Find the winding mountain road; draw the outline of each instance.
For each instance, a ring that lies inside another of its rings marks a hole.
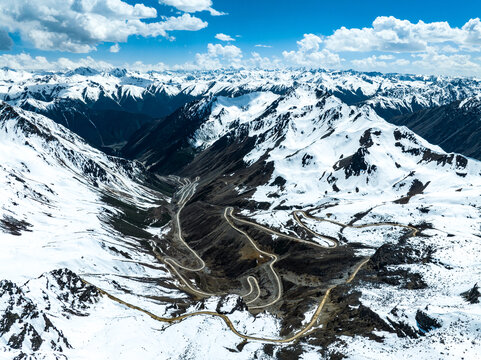
[[[298,218],[295,211],[294,214],[294,218],[299,225],[315,235],[315,236],[326,240],[332,244],[332,245],[327,246],[310,241],[301,239],[284,233],[279,232],[262,225],[253,222],[238,218],[233,215],[233,207],[229,207],[225,209],[229,211],[229,216],[233,218],[235,221],[253,226],[277,236],[282,237],[294,241],[307,244],[311,246],[323,248],[335,248],[338,244],[338,240],[332,237],[316,233],[306,227]]]
[[[247,278],[250,288],[250,289],[249,293],[240,296],[242,296],[244,300],[245,299],[253,292],[254,288],[252,284],[253,282],[258,294],[252,299],[249,301],[245,301],[246,305],[248,305],[256,301],[260,296],[261,292],[258,282],[256,278],[252,276],[250,276]]]
[[[233,333],[244,340],[255,341],[266,343],[289,343],[294,341],[303,336],[316,325],[331,292],[337,285],[334,285],[327,289],[316,310],[308,324],[303,328],[292,335],[288,337],[276,339],[252,336],[243,334],[237,330],[228,316],[212,311],[200,311],[186,314],[170,318],[160,317],[138,306],[128,303],[98,287],[82,279],[85,284],[95,287],[99,292],[114,301],[125,306],[143,313],[147,315],[153,319],[161,322],[172,323],[178,322],[193,316],[210,316],[217,317],[223,320],[224,322]],[[353,280],[359,271],[371,258],[366,258],[359,264],[346,282],[349,283]]]
[[[274,264],[279,260],[277,255],[260,249],[252,237],[246,232],[235,225],[234,221],[252,226],[275,235],[312,246],[329,249],[337,247],[340,243],[335,238],[317,233],[304,224],[298,214],[313,220],[329,222],[342,227],[363,228],[377,226],[394,226],[411,229],[411,236],[416,236],[419,230],[412,226],[393,223],[389,222],[358,225],[343,224],[329,219],[315,217],[304,211],[296,210],[292,214],[297,223],[316,237],[327,240],[330,245],[324,245],[305,240],[286,234],[281,233],[259,224],[235,217],[233,213],[233,207],[227,207],[224,211],[224,218],[233,229],[245,236],[258,253],[272,259],[269,265],[278,289],[277,294],[270,302],[260,305],[250,305],[259,299],[261,292],[257,279],[252,276],[248,276],[249,291],[240,297],[246,298],[257,292],[256,296],[250,300],[245,302],[250,310],[265,308],[274,304],[282,298],[282,280],[274,268]],[[327,289],[310,320],[304,327],[288,337],[275,339],[252,336],[243,334],[236,329],[228,316],[212,311],[199,311],[170,318],[158,316],[138,306],[128,303],[98,287],[82,279],[84,283],[93,286],[102,294],[118,303],[143,313],[158,321],[169,323],[177,322],[193,316],[213,316],[221,319],[233,333],[244,340],[257,341],[267,343],[289,343],[303,336],[315,327],[332,290],[339,285],[333,285]],[[163,257],[153,245],[155,255],[169,266],[187,288],[192,292],[202,296],[214,296],[219,294],[210,293],[197,289],[179,273],[178,268],[193,272],[201,271],[207,266],[195,250],[188,245],[182,235],[180,216],[181,211],[195,192],[199,178],[192,182],[188,179],[176,179],[183,187],[174,195],[180,197],[178,201],[179,206],[174,220],[178,239],[193,255],[199,265],[195,267],[189,267],[181,264],[175,259],[168,257]],[[360,270],[371,258],[367,257],[360,262],[345,282],[347,284],[352,282]]]
[[[233,208],[231,207],[227,207],[224,212],[224,217],[231,227],[245,236],[256,250],[258,252],[263,255],[270,257],[272,260],[269,265],[269,267],[273,274],[275,280],[277,284],[277,296],[273,300],[268,303],[263,305],[253,306],[249,306],[250,309],[258,309],[267,307],[272,305],[279,301],[282,296],[282,282],[279,275],[277,273],[274,268],[274,264],[278,261],[278,256],[274,254],[261,250],[250,236],[244,231],[236,226],[229,217],[230,215],[232,218]]]
[[[343,228],[347,227],[356,229],[369,227],[373,227],[388,226],[405,228],[411,230],[411,236],[416,236],[419,231],[418,229],[410,225],[406,225],[390,222],[383,222],[367,224],[356,225],[348,224],[344,224],[330,219],[324,218],[315,217],[302,210],[293,211],[293,215],[298,223],[304,228],[316,236],[320,235],[307,227],[299,218],[297,214],[299,213],[308,218],[316,221],[323,222],[328,222],[339,226]]]
[[[198,267],[189,267],[181,264],[175,259],[168,257],[164,258],[164,262],[169,265],[174,272],[181,280],[188,289],[192,292],[202,296],[214,296],[215,294],[196,289],[181,275],[177,269],[178,268],[193,272],[202,271],[206,265],[202,258],[189,246],[183,237],[180,218],[180,214],[185,205],[195,192],[197,185],[198,177],[193,183],[188,179],[177,178],[178,180],[183,186],[176,196],[181,196],[178,202],[179,208],[177,211],[174,222],[177,230],[176,234],[179,241],[192,253],[199,265]],[[158,252],[156,255],[162,257]]]

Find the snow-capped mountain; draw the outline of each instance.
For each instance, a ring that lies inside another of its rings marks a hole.
[[[317,178],[315,193],[338,192],[340,188],[351,192],[357,187],[365,191],[402,192],[402,187],[390,187],[401,179],[416,178],[424,183],[434,184],[432,172],[448,172],[456,175],[454,179],[464,179],[456,183],[464,183],[467,175],[479,176],[480,170],[478,163],[456,154],[445,154],[441,149],[431,145],[405,128],[398,128],[381,119],[369,106],[351,107],[326,92],[306,85],[296,88],[282,96],[271,93],[261,93],[245,95],[234,99],[221,97],[203,106],[211,109],[210,113],[188,141],[195,150],[215,148],[215,143],[224,137],[229,137],[230,141],[239,142],[246,138],[252,138],[249,151],[242,159],[248,166],[260,161],[274,162],[274,175],[292,179],[286,183],[295,186],[290,189],[283,186],[285,193],[290,195],[294,192],[312,192],[313,175]],[[283,200],[270,200],[274,205]],[[306,179],[306,185],[301,184],[302,179]]]
[[[481,159],[481,145],[479,141],[481,128],[481,102],[478,96],[468,98],[445,105],[437,107],[420,110],[420,111],[391,119],[393,123],[406,126],[432,143],[437,144],[447,151],[459,152],[477,159]]]
[[[280,93],[298,84],[320,85],[349,104],[362,102],[368,100],[377,107],[402,112],[415,110],[412,106],[425,107],[444,104],[468,97],[479,92],[481,85],[478,79],[374,73],[365,73],[352,71],[300,70],[235,70],[184,72],[175,72],[171,71],[142,73],[118,69],[103,73],[86,67],[63,73],[35,73],[21,72],[9,69],[0,70],[0,93],[2,99],[16,105],[27,99],[36,99],[39,107],[56,99],[65,99],[76,100],[89,104],[99,103],[99,106],[136,110],[131,112],[141,113],[156,117],[167,115],[188,100],[209,95],[237,95],[248,92],[265,91]],[[168,98],[178,98],[171,105],[158,108],[152,101],[166,102]]]
[[[0,235],[2,249],[0,257],[1,290],[0,358],[12,359],[32,354],[32,358],[61,358],[72,349],[87,348],[92,352],[99,344],[94,342],[96,331],[107,331],[118,324],[108,309],[118,313],[125,312],[123,308],[96,306],[95,316],[84,318],[91,311],[86,309],[98,301],[98,295],[94,289],[84,286],[76,274],[95,283],[105,281],[133,292],[142,290],[146,294],[156,295],[161,286],[150,290],[135,278],[172,279],[161,267],[154,270],[147,264],[155,262],[148,245],[142,244],[146,237],[135,236],[125,228],[125,213],[130,207],[147,213],[169,199],[156,190],[156,183],[138,164],[108,156],[90,147],[76,135],[45,117],[0,103],[1,186]],[[171,289],[166,290],[174,298],[183,298],[182,294]],[[68,272],[55,270],[68,267]],[[156,227],[154,217],[149,224]],[[37,284],[34,292],[31,283]],[[131,227],[141,226],[134,222]]]
[[[384,339],[392,357],[401,359],[407,345],[413,349],[409,356],[420,352],[427,359],[431,348],[441,346],[440,339],[449,342],[447,355],[456,356],[459,342],[467,354],[474,354],[477,342],[470,323],[478,319],[478,307],[465,302],[460,295],[476,283],[481,270],[475,258],[479,257],[481,174],[481,164],[475,160],[445,151],[430,144],[406,128],[388,124],[369,105],[349,106],[320,86],[299,85],[281,94],[264,91],[233,97],[214,96],[188,105],[168,117],[150,133],[132,142],[130,149],[137,149],[141,160],[156,171],[173,172],[202,179],[193,202],[186,205],[183,223],[186,233],[197,233],[195,245],[202,258],[213,263],[225,239],[206,224],[219,221],[215,206],[236,206],[243,216],[258,223],[291,235],[303,230],[293,221],[292,210],[310,209],[304,220],[318,233],[341,239],[342,253],[320,254],[294,248],[276,236],[269,240],[263,239],[262,244],[283,254],[284,260],[277,265],[280,273],[289,278],[289,291],[274,309],[286,318],[292,317],[292,309],[305,307],[303,291],[314,291],[311,284],[293,281],[292,273],[305,277],[322,277],[323,286],[336,283],[339,261],[349,267],[367,256],[369,260],[356,288],[340,287],[336,305],[345,312],[336,313],[312,339],[306,340],[309,345],[329,345],[329,351],[322,353],[333,355],[341,343],[346,349],[342,352],[355,357],[357,351],[380,358],[387,349],[365,339]],[[415,235],[404,232],[392,224],[403,224],[417,230]],[[350,296],[359,299],[348,305],[343,299]],[[331,276],[319,275],[319,269],[330,272]],[[348,321],[352,317],[362,324],[354,325]],[[329,218],[331,223],[314,221]],[[316,239],[321,244],[326,244],[326,239]],[[200,233],[199,226],[208,226]],[[229,258],[232,264],[240,260]],[[280,249],[290,248],[287,254]]]
[[[106,359],[131,359],[138,356],[148,359],[188,357],[211,358],[228,356],[238,343],[238,337],[214,316],[188,316],[201,311],[216,312],[229,315],[231,321],[242,333],[275,337],[278,331],[278,320],[268,313],[255,318],[235,296],[213,296],[199,300],[186,292],[180,279],[170,274],[164,254],[157,254],[162,247],[167,253],[177,246],[166,239],[171,227],[168,208],[178,178],[159,178],[148,173],[137,163],[108,156],[86,144],[81,138],[46,117],[14,107],[2,102],[0,106],[1,191],[0,238],[2,249],[0,256],[0,358],[61,359],[85,359],[95,357]],[[246,346],[246,352],[234,357],[243,359],[250,353],[262,349],[263,343]],[[160,317],[168,319],[186,315],[186,320],[176,322],[160,321]]]
[[[379,359],[392,358],[476,358],[481,346],[476,328],[481,315],[476,284],[481,274],[481,163],[463,155],[444,152],[405,127],[390,124],[379,115],[383,105],[395,112],[440,105],[479,92],[476,80],[320,71],[225,71],[198,73],[135,74],[119,70],[108,74],[82,69],[68,74],[19,74],[11,86],[43,77],[63,78],[68,84],[48,101],[56,101],[75,87],[91,88],[93,79],[115,97],[127,77],[141,77],[143,85],[132,91],[142,98],[146,90],[161,86],[190,101],[136,132],[122,151],[131,161],[105,155],[62,126],[41,115],[2,103],[0,113],[2,197],[0,272],[0,302],[5,310],[0,316],[0,355],[83,358],[96,352],[102,358],[242,359],[325,358]],[[9,95],[6,101],[24,107],[22,100]],[[76,101],[88,103],[82,94]],[[2,78],[14,77],[5,70]],[[457,105],[469,106],[471,99]]]
[[[0,70],[0,100],[49,117],[85,138],[90,144],[102,149],[119,149],[133,133],[154,120],[165,117],[188,102],[211,96],[236,96],[250,92],[267,91],[280,94],[300,84],[320,85],[348,104],[367,103],[386,119],[430,107],[444,105],[480,93],[481,83],[475,79],[399,75],[395,74],[361,73],[352,71],[290,70],[275,71],[257,70],[186,72],[141,73],[119,69],[103,72],[88,68],[80,68],[75,70],[62,73],[29,73],[6,69]]]

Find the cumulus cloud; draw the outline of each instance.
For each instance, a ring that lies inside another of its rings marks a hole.
[[[418,72],[429,73],[441,75],[464,75],[466,76],[481,75],[481,64],[474,59],[468,54],[443,54],[439,53],[434,49],[429,49],[426,53],[416,54],[413,56],[415,60],[411,62]]]
[[[468,54],[444,54],[437,52],[435,48],[430,48],[427,52],[411,54],[412,59],[399,58],[393,57],[388,59],[383,56],[379,56],[373,55],[365,58],[352,60],[350,64],[354,69],[364,71],[384,71],[404,73],[432,74],[436,75],[459,76],[477,76],[481,75],[481,58],[474,58]]]
[[[112,53],[118,53],[120,50],[120,46],[117,44],[115,44],[113,45],[109,48],[109,51]]]
[[[158,23],[154,26],[150,27],[154,34],[158,33],[162,35],[162,31],[184,30],[191,31],[197,31],[201,29],[206,27],[208,24],[200,19],[189,14],[183,14],[182,16],[176,17],[172,17],[164,18],[165,22]]]
[[[101,71],[106,71],[114,69],[116,67],[108,62],[96,60],[89,56],[74,61],[64,57],[49,61],[46,57],[40,56],[32,57],[30,54],[24,53],[12,55],[13,54],[8,54],[0,55],[0,68],[5,67],[11,68],[16,70],[33,71],[64,71],[73,70],[80,67],[87,67]],[[161,62],[154,64],[145,64],[140,61],[135,61],[137,62],[123,64],[122,67],[134,71],[144,72],[153,71],[162,71],[170,69],[167,65]]]
[[[401,20],[391,16],[380,16],[373,21],[372,26],[359,29],[342,27],[334,31],[333,35],[322,37],[312,34],[305,34],[303,38],[297,42],[298,49],[294,51],[284,51],[283,56],[285,61],[291,64],[309,67],[344,68],[351,67],[361,70],[372,71],[407,72],[424,73],[444,75],[463,75],[472,76],[481,74],[479,59],[475,58],[469,54],[481,52],[481,20],[478,18],[469,20],[463,27],[451,27],[448,22],[434,22],[428,23],[421,21],[414,23],[407,20]],[[342,52],[347,57],[353,56],[347,52],[356,53],[367,53],[364,57],[347,61],[339,57]],[[412,56],[411,61],[406,58]]]
[[[380,54],[379,59],[384,60],[392,60],[396,58],[392,55],[381,55]]]
[[[481,37],[481,22],[479,18],[471,19],[461,28],[466,33],[465,43],[465,47],[471,50],[476,51],[480,51]]]
[[[13,41],[12,40],[6,31],[0,29],[0,51],[4,51],[9,50],[11,49],[13,45]]]
[[[275,57],[273,58],[266,57],[262,57],[259,53],[255,52],[251,52],[251,59],[250,57],[247,61],[247,66],[249,67],[265,69],[274,69],[282,67],[282,63],[281,60]]]
[[[380,70],[380,68],[386,68],[387,64],[386,62],[381,59],[381,58],[374,55],[369,57],[361,59],[355,59],[351,61],[352,65],[357,69],[362,70],[371,70],[376,69]]]
[[[409,60],[401,58],[397,59],[394,55],[381,55],[377,56],[373,55],[366,58],[352,60],[351,63],[355,69],[359,70],[370,71],[380,71],[384,70],[395,71],[399,72],[406,69],[405,67],[411,64]]]
[[[289,62],[296,65],[311,67],[319,67],[332,68],[339,67],[341,63],[341,59],[339,55],[330,51],[326,48],[321,49],[321,45],[323,41],[320,37],[313,34],[304,34],[303,40],[297,41],[298,51],[285,51],[282,53],[284,58]]]
[[[221,41],[234,41],[236,40],[231,37],[231,36],[221,33],[219,33],[215,35],[215,38]]]
[[[207,48],[207,52],[203,53],[197,53],[195,56],[195,61],[176,65],[171,68],[174,70],[211,70],[223,68],[239,68],[245,65],[242,62],[243,55],[241,49],[233,45],[225,45],[208,43]]]
[[[460,49],[476,51],[481,50],[481,24],[479,18],[469,20],[462,28],[451,27],[448,22],[438,22],[426,23],[422,21],[415,23],[405,20],[401,20],[391,16],[380,16],[375,19],[371,27],[359,29],[342,27],[326,38],[324,47],[332,51],[358,51],[363,52],[378,51],[398,53],[405,52],[423,52],[434,46],[454,46]]]
[[[0,55],[0,67],[6,67],[18,70],[25,70],[36,71],[34,70],[48,71],[71,70],[80,67],[88,67],[99,70],[111,69],[113,66],[107,62],[94,60],[91,56],[74,61],[63,57],[53,61],[48,61],[45,57],[41,56],[32,57],[30,54],[22,53],[13,55],[9,54]]]
[[[270,45],[260,44],[256,44],[255,47],[264,48],[272,48],[272,46]]]
[[[206,27],[207,23],[189,14],[183,14],[182,16],[157,19],[157,9],[140,4],[131,5],[121,0],[45,0],[41,1],[17,0],[13,3],[9,0],[0,0],[0,22],[9,32],[18,32],[22,39],[32,43],[34,47],[44,50],[56,50],[80,53],[90,52],[96,49],[96,45],[103,42],[126,42],[129,36],[136,35],[147,37],[169,37],[168,31],[181,30],[196,31]],[[152,21],[154,19],[161,21]]]
[[[225,13],[216,10],[212,8],[212,0],[159,0],[159,3],[162,4],[172,6],[182,11],[190,13],[205,11],[210,11],[211,15],[216,16],[225,15]]]
[[[201,54],[196,54],[196,62],[200,69],[215,69],[223,67],[232,67],[236,68],[241,66],[242,53],[241,49],[233,45],[228,45],[224,46],[220,44],[213,44],[209,43],[207,49],[208,49],[207,53]]]
[[[392,62],[392,65],[396,66],[400,66],[404,67],[412,63],[409,60],[405,59],[401,59],[403,58],[399,59],[398,59]]]
[[[165,63],[161,62],[160,62],[156,64],[146,64],[141,61],[137,61],[131,64],[127,63],[122,66],[125,68],[134,71],[143,72],[143,73],[151,71],[164,71],[169,69],[169,68]]]
[[[127,69],[142,72],[172,70],[207,70],[223,68],[238,68],[244,66],[242,62],[243,55],[241,49],[232,45],[208,44],[206,53],[196,53],[195,62],[186,63],[181,65],[168,66],[164,63],[160,62],[156,64],[146,64],[141,61],[137,61],[133,63],[126,63],[121,66]],[[79,59],[73,60],[63,57],[53,60],[49,60],[45,57],[41,56],[34,57],[26,53],[19,54],[8,54],[0,55],[0,68],[6,67],[18,70],[33,71],[61,71],[72,70],[81,67],[89,67],[94,69],[103,71],[115,68],[115,66],[105,61],[99,61],[89,56]],[[268,61],[264,59],[261,61]]]

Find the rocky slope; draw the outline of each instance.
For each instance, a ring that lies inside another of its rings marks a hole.
[[[73,71],[53,73],[31,73],[5,69],[0,70],[0,99],[16,106],[45,115],[82,136],[93,146],[112,152],[118,150],[134,132],[168,115],[189,102],[210,96],[235,96],[258,91],[267,91],[280,94],[299,84],[319,85],[348,104],[366,103],[373,107],[382,117],[388,119],[395,116],[464,99],[480,92],[480,82],[473,79],[373,73],[361,73],[352,71],[292,70],[273,71],[261,70],[213,71],[187,73],[183,72],[141,73],[118,69],[103,72],[88,68],[80,68]]]
[[[279,330],[278,319],[268,314],[254,318],[237,295],[217,296],[202,300],[186,291],[181,281],[164,261],[165,254],[152,250],[155,243],[170,255],[182,258],[175,248],[183,246],[171,242],[170,203],[173,189],[178,185],[179,178],[158,178],[148,173],[137,163],[105,155],[89,146],[79,137],[46,117],[1,103],[0,110],[1,185],[0,238],[2,249],[0,256],[0,304],[0,358],[61,359],[87,359],[94,355],[104,359],[129,359],[139,356],[147,359],[188,357],[213,358],[227,357],[240,341],[217,317],[193,316],[172,324],[160,320],[204,310],[229,315],[232,322],[242,332],[275,337]],[[248,345],[237,357],[242,358],[262,349],[262,343]]]
[[[184,229],[202,258],[209,264],[215,264],[219,256],[227,258],[233,272],[223,275],[237,279],[242,268],[232,268],[235,264],[250,269],[232,254],[247,252],[226,234],[218,233],[223,208],[232,204],[244,217],[288,234],[299,234],[303,232],[293,220],[292,210],[309,209],[305,222],[318,233],[339,239],[341,246],[337,249],[320,251],[299,247],[277,236],[270,238],[249,226],[243,228],[266,249],[270,249],[282,259],[276,265],[286,290],[281,301],[269,308],[284,318],[283,327],[298,327],[294,314],[305,312],[320,299],[314,289],[324,289],[344,278],[346,269],[352,269],[358,261],[369,258],[356,286],[338,285],[322,321],[323,327],[313,332],[307,343],[313,346],[328,346],[329,351],[320,351],[326,358],[341,353],[355,357],[358,352],[399,358],[409,343],[415,353],[440,355],[441,340],[449,342],[447,357],[462,353],[468,358],[473,357],[478,343],[469,323],[476,318],[477,311],[459,295],[473,286],[481,271],[475,259],[480,250],[478,245],[479,232],[481,164],[458,154],[448,153],[430,144],[404,127],[397,127],[385,122],[370,106],[350,107],[321,87],[300,85],[282,94],[259,92],[233,97],[213,97],[190,104],[168,118],[165,122],[179,130],[173,133],[171,153],[164,157],[165,148],[141,139],[136,145],[144,144],[141,159],[155,171],[176,172],[185,176],[201,176],[196,195],[183,211]],[[297,356],[306,350],[300,345],[292,347],[275,347],[278,357]],[[418,229],[414,235],[391,224],[403,224]],[[216,287],[202,276],[200,282],[210,290]],[[170,162],[187,153],[192,155],[183,161]],[[326,245],[325,239],[315,237],[313,241]],[[327,217],[332,223],[314,221]],[[378,347],[376,341],[384,341],[387,345]]]
[[[477,159],[481,159],[480,129],[481,119],[481,104],[478,97],[473,97],[461,101],[457,101],[447,105],[421,110],[417,112],[399,117],[395,117],[390,120],[395,124],[406,126],[432,143],[441,146],[445,151],[459,152]]]
[[[63,358],[59,354],[85,347],[92,338],[88,322],[75,323],[75,319],[86,315],[90,295],[96,292],[82,286],[77,277],[73,284],[63,286],[59,281],[71,281],[70,276],[53,273],[57,283],[53,283],[47,275],[34,283],[41,283],[35,297],[29,296],[33,288],[21,284],[58,268],[67,267],[93,282],[104,282],[130,293],[147,286],[140,279],[154,279],[173,298],[183,299],[183,295],[172,288],[170,275],[163,269],[153,270],[147,265],[155,261],[149,245],[145,243],[148,232],[141,229],[155,226],[155,217],[146,225],[128,213],[143,214],[166,203],[169,199],[161,193],[163,184],[151,177],[139,164],[108,156],[90,147],[77,136],[48,118],[0,103],[0,147],[1,151],[0,180],[2,191],[0,197],[0,239],[2,246],[0,261],[2,314],[1,318],[0,357],[9,359],[30,356],[34,358]],[[104,321],[99,308],[99,316],[90,322],[99,321],[99,330],[111,325]],[[59,300],[67,307],[60,312]],[[72,292],[73,299],[69,298],[68,290]],[[129,219],[130,229],[124,222]],[[64,313],[63,321],[57,317]]]
[[[279,73],[241,71],[205,73],[203,95],[133,137],[124,151],[152,170],[149,174],[140,163],[107,156],[48,118],[2,103],[0,113],[2,193],[0,273],[2,278],[0,298],[6,309],[1,318],[0,352],[11,358],[15,356],[85,358],[94,353],[105,359],[153,358],[217,359],[362,358],[476,358],[481,346],[477,330],[478,305],[464,294],[473,292],[480,275],[481,162],[453,153],[447,153],[405,128],[386,123],[367,102],[374,99],[380,83],[409,84],[430,99],[434,79],[352,73],[305,72]],[[348,91],[372,98],[346,102]],[[191,81],[201,88],[199,77],[183,74],[186,85]],[[468,80],[458,87],[475,92],[475,81]]]

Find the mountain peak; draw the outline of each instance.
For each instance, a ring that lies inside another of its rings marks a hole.
[[[93,76],[97,75],[101,73],[99,70],[94,69],[90,67],[78,67],[78,68],[68,71],[65,74],[65,76],[72,76],[76,75],[87,76]]]

